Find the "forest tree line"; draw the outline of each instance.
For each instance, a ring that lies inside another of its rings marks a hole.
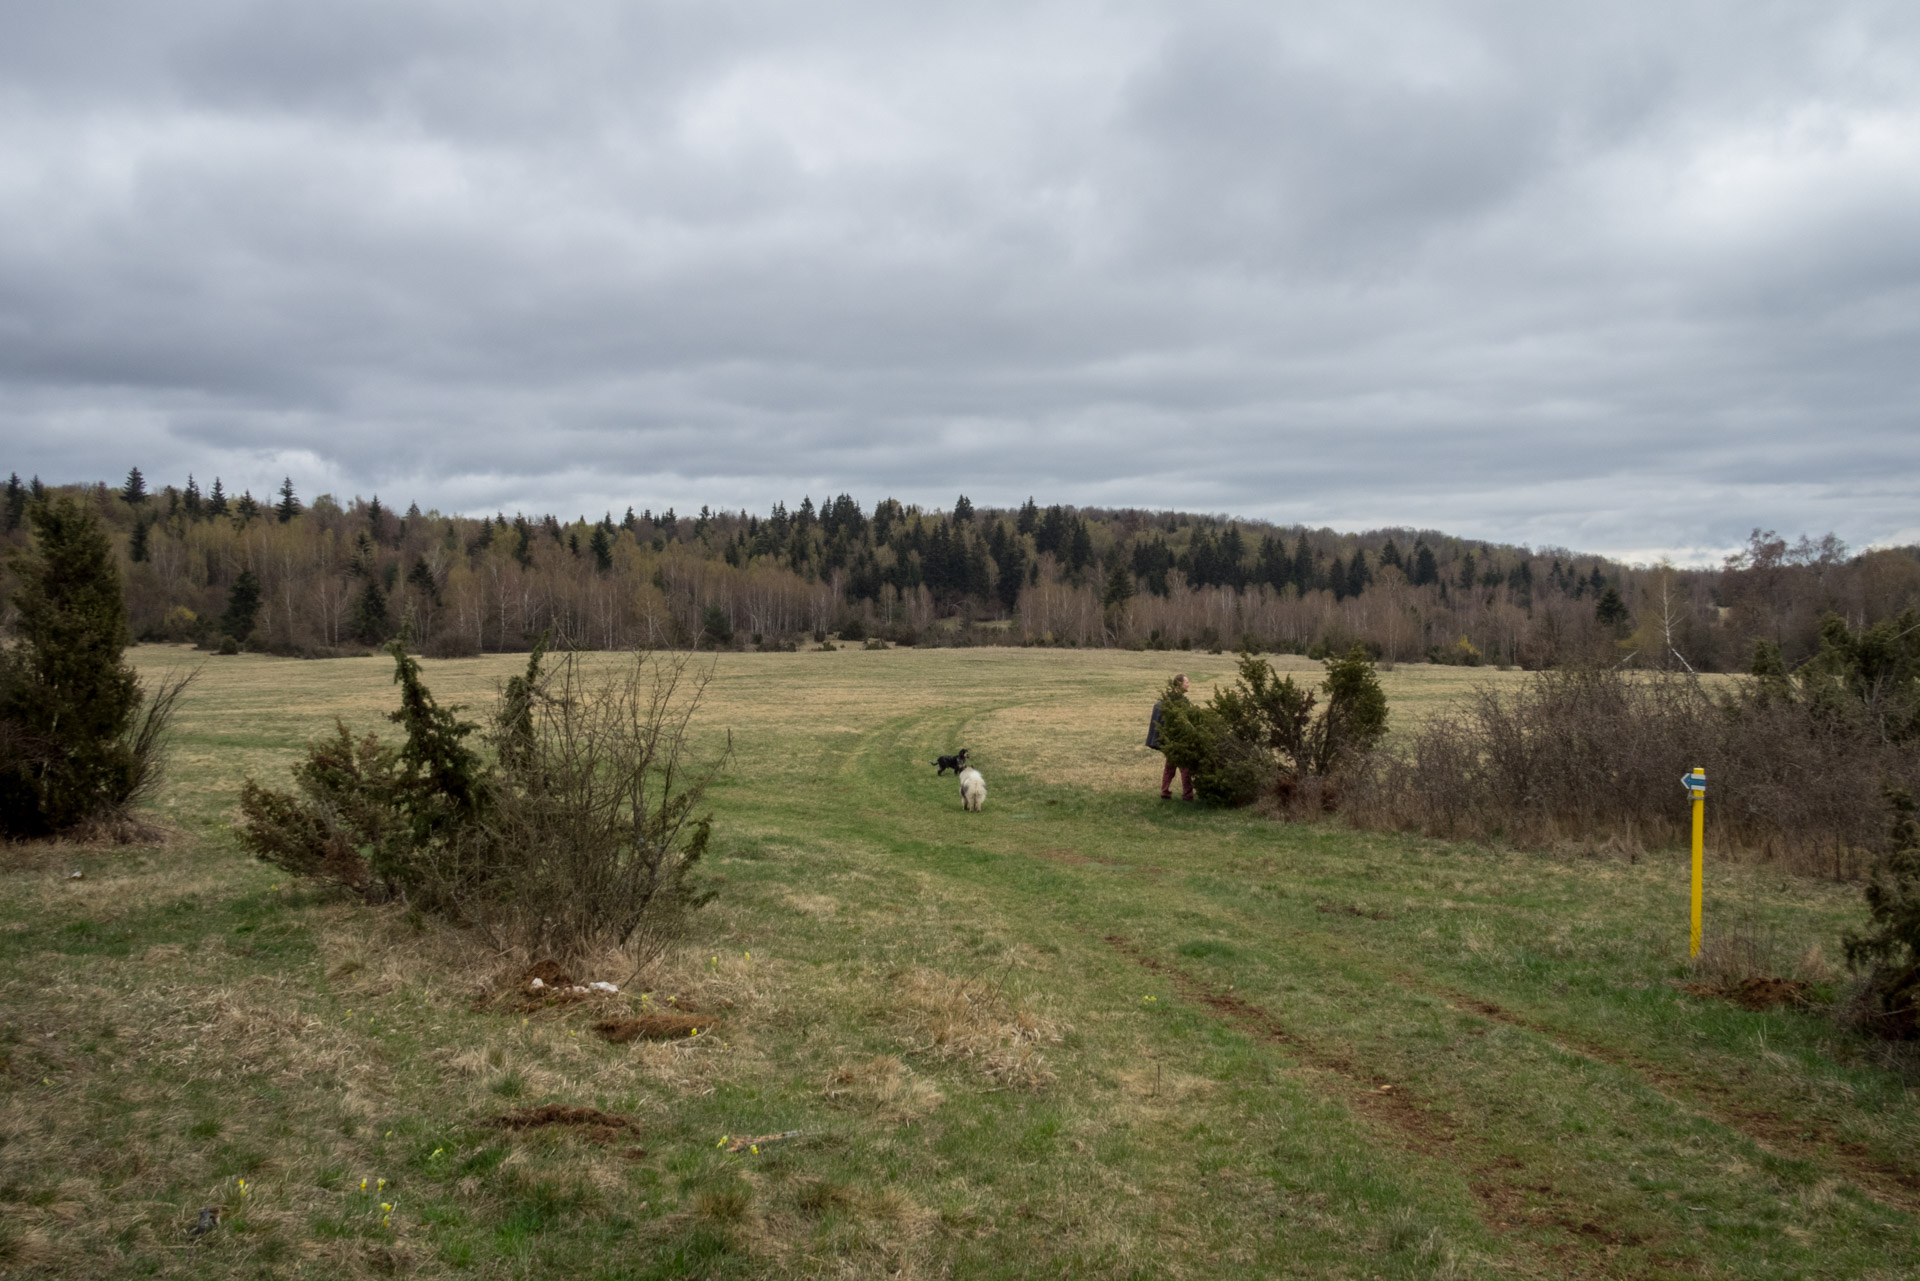
[[[1756,640],[1772,641],[1791,665],[1818,651],[1821,618],[1833,612],[1860,628],[1920,604],[1920,548],[1851,552],[1835,538],[1788,540],[1757,528],[1744,549],[1716,569],[1633,566],[1557,548],[1533,549],[1404,528],[1348,533],[1176,512],[1025,504],[1017,509],[977,508],[963,496],[944,512],[884,499],[869,510],[848,494],[765,512],[610,511],[597,520],[524,513],[458,516],[322,495],[303,502],[290,478],[268,498],[228,494],[219,479],[150,488],[136,467],[123,483],[59,486],[96,507],[120,556],[130,624],[136,639],[320,656],[364,651],[403,632],[420,652],[443,657],[525,649],[544,632],[566,648],[795,648],[831,636],[909,644],[1013,644],[1330,653],[1361,643],[1381,660],[1547,667],[1599,664],[1704,671],[1747,670]],[[31,502],[49,487],[10,475],[0,502],[0,543],[25,545]]]

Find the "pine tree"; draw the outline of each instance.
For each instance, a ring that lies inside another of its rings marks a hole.
[[[14,595],[19,643],[0,652],[0,833],[16,836],[37,835],[66,828],[127,802],[142,784],[141,750],[129,738],[142,697],[137,675],[121,659],[130,635],[110,541],[91,505],[61,496],[33,504],[28,513],[35,535],[33,551],[15,562],[18,585]]]
[[[131,468],[121,493],[122,498],[130,505],[142,504],[147,500],[148,494],[144,478],[138,466]]]
[[[284,524],[292,521],[295,516],[299,515],[302,509],[295,495],[295,491],[290,476],[284,479],[280,492],[280,502],[276,505],[275,510],[279,522]]]
[[[257,576],[250,568],[239,573],[229,590],[227,606],[220,623],[221,634],[244,643],[253,634],[262,597],[261,585]]]

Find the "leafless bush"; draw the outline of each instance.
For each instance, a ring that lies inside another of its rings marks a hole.
[[[682,932],[688,914],[706,900],[690,876],[707,845],[710,819],[699,812],[706,788],[725,760],[726,751],[701,759],[688,734],[709,676],[690,669],[687,656],[637,655],[612,672],[590,676],[570,653],[543,670],[537,654],[525,682],[508,689],[494,737],[506,785],[496,789],[479,848],[491,866],[460,895],[463,912],[490,931],[539,955],[571,958],[614,945],[644,964]]]
[[[1683,840],[1690,817],[1679,779],[1696,764],[1706,769],[1709,782],[1708,825],[1717,848],[1780,861],[1798,871],[1842,877],[1858,875],[1885,840],[1884,782],[1920,773],[1912,759],[1873,734],[1748,683],[1718,698],[1690,676],[1565,669],[1540,673],[1519,689],[1478,688],[1463,709],[1431,721],[1397,752],[1381,755],[1353,785],[1346,808],[1364,826],[1419,830],[1432,835],[1502,839],[1521,844],[1606,843],[1631,850]]]

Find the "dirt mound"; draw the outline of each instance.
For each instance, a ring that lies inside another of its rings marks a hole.
[[[611,1144],[638,1132],[638,1127],[630,1119],[589,1107],[570,1107],[554,1104],[508,1112],[495,1119],[492,1125],[507,1130],[522,1131],[550,1127],[571,1127],[591,1142]],[[628,1155],[645,1155],[637,1149]]]
[[[1694,983],[1680,985],[1681,990],[1696,996],[1724,999],[1756,1012],[1778,1007],[1805,1008],[1812,1004],[1812,985],[1799,980],[1760,976],[1746,978],[1733,983],[1708,984]]]
[[[652,1040],[673,1040],[710,1032],[717,1025],[714,1019],[677,1011],[673,1012],[649,1012],[630,1019],[601,1021],[593,1025],[593,1031],[609,1042],[622,1044],[641,1039]]]

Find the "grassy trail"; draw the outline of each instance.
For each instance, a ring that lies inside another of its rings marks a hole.
[[[332,714],[371,728],[391,699],[384,665],[239,660],[211,669],[184,721],[184,767],[166,799],[191,838],[141,859],[105,850],[24,861],[0,881],[0,985],[12,1038],[0,1087],[0,1197],[22,1226],[1,1237],[0,1273],[349,1274],[660,1276],[803,1275],[1889,1277],[1920,1275],[1920,1119],[1903,1081],[1818,1017],[1687,997],[1681,861],[1556,857],[1276,823],[1157,800],[1158,758],[1137,745],[1168,656],[975,652],[730,656],[717,668],[705,724],[732,729],[737,755],[715,797],[720,894],[692,945],[647,979],[653,997],[714,1012],[711,1035],[675,1045],[608,1046],[588,1035],[585,1007],[504,1015],[469,999],[501,964],[462,936],[302,892],[238,857],[219,823],[244,768],[270,778]],[[1856,917],[1857,890],[1716,867],[1708,921],[1796,958]],[[642,1140],[626,1150],[555,1130],[509,1138],[489,1123],[505,1109],[554,1101],[633,1117]],[[928,761],[969,745],[991,788],[985,813],[970,816]],[[1398,715],[1417,715],[1459,688],[1457,674],[1406,668],[1387,677]],[[428,667],[442,699],[481,703],[511,659]],[[188,1248],[183,1227],[243,1176],[253,1189],[228,1225]],[[1182,656],[1201,690],[1231,667],[1222,657]],[[380,1215],[357,1182],[388,1177],[400,1208]],[[721,1136],[801,1134],[736,1154]]]

